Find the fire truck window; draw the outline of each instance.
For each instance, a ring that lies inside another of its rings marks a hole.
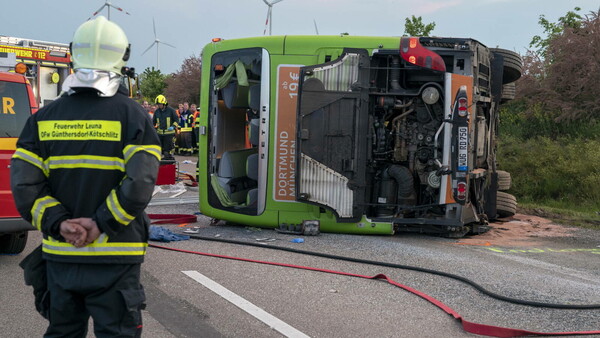
[[[0,137],[18,137],[31,112],[26,85],[24,84],[0,81]]]

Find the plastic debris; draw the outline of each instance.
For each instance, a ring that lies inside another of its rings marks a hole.
[[[277,240],[274,238],[256,238],[256,241],[263,242],[271,242]]]
[[[177,194],[178,193],[187,191],[185,185],[182,183],[184,182],[180,182],[172,185],[161,185],[160,188],[160,192],[163,193]]]
[[[194,227],[190,229],[188,229],[182,232],[187,233],[196,234],[200,232],[200,228],[198,227]]]
[[[163,227],[157,226],[150,226],[149,233],[149,239],[153,241],[165,242],[176,241],[187,240],[191,238],[186,235],[182,235],[171,232],[170,230]]]
[[[302,238],[295,238],[291,240],[290,241],[290,242],[295,243],[304,243],[304,239]]]
[[[184,164],[196,164],[196,162],[193,162],[189,160],[185,160],[181,163]]]

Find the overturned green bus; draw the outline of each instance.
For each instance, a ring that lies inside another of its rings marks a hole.
[[[207,216],[235,223],[302,233],[330,232],[372,234],[390,234],[400,231],[420,232],[455,237],[487,231],[487,220],[513,215],[516,208],[516,198],[503,191],[510,188],[510,174],[497,169],[496,144],[499,105],[514,96],[514,82],[520,77],[522,64],[518,54],[503,49],[490,49],[473,39],[416,37],[359,37],[343,36],[275,36],[227,40],[215,39],[203,48],[199,152],[200,210]]]

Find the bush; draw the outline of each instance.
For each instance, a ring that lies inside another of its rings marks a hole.
[[[600,169],[598,165],[600,161],[600,141],[580,138],[559,137],[553,138],[539,136],[525,139],[512,135],[505,135],[500,138],[498,158],[502,169],[512,173],[513,183],[513,193],[519,198],[525,201],[540,203],[554,201],[563,207],[596,208],[600,205]]]
[[[597,139],[600,135],[600,121],[592,119],[587,120],[583,119],[579,120],[563,120],[559,118],[560,113],[556,113],[547,109],[545,104],[540,102],[536,103],[531,103],[524,100],[516,100],[502,107],[500,114],[500,130],[499,132],[501,136],[506,134],[524,139],[539,137],[547,137],[553,139],[562,137],[590,139]]]
[[[523,77],[516,82],[516,99],[503,107],[500,112],[498,160],[500,169],[511,171],[513,184],[512,193],[526,204],[558,210],[576,210],[587,214],[594,225],[597,221],[600,203],[600,108],[600,35],[600,10],[583,17],[571,11],[556,23],[551,23],[541,16],[540,22],[549,36],[545,39],[536,36],[531,44],[541,48],[536,51],[528,51],[524,58]]]

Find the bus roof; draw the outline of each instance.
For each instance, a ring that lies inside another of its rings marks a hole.
[[[399,49],[400,41],[400,37],[377,37],[361,36],[339,35],[330,36],[320,35],[286,35],[284,36],[270,36],[243,38],[227,40],[225,39],[214,39],[219,41],[208,43],[203,50],[203,54],[213,54],[220,51],[249,48],[264,48],[268,50],[270,54],[312,54],[319,49],[328,48],[355,48],[378,49]]]

